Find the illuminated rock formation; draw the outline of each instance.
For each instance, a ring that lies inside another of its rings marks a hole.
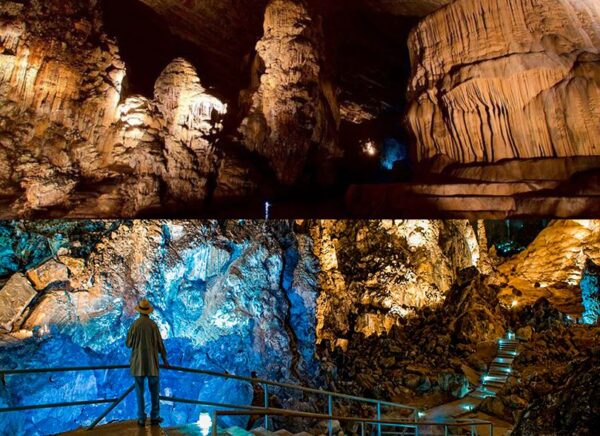
[[[20,3],[8,1],[0,5],[0,98],[2,108],[0,115],[0,128],[2,132],[2,163],[15,169],[10,173],[0,172],[0,184],[9,188],[8,194],[17,195],[22,189],[25,195],[15,204],[16,214],[66,203],[77,182],[80,168],[94,160],[94,156],[85,156],[83,164],[74,151],[83,144],[98,144],[107,136],[108,128],[116,119],[116,110],[125,73],[123,62],[119,58],[115,43],[103,33],[98,9],[90,2],[41,2],[34,0]],[[46,13],[56,18],[48,21]]]
[[[124,340],[128,328],[136,315],[134,308],[139,298],[146,295],[156,308],[153,316],[165,338],[172,364],[213,369],[217,371],[249,375],[253,371],[271,379],[316,381],[314,325],[316,266],[306,235],[295,235],[284,223],[265,226],[262,222],[219,222],[135,221],[131,223],[112,222],[86,223],[93,237],[84,251],[80,240],[83,228],[72,228],[69,223],[32,225],[22,243],[37,243],[49,228],[64,235],[60,240],[46,239],[60,254],[31,268],[29,275],[39,289],[40,297],[32,302],[37,293],[26,277],[16,272],[0,291],[0,320],[2,328],[14,331],[10,336],[0,336],[0,367],[27,366],[33,361],[43,365],[105,363],[123,363],[128,360]],[[247,383],[163,374],[161,384],[179,395],[244,404],[252,402],[252,388]],[[75,382],[79,395],[114,395],[128,386],[130,379],[126,371],[96,378],[94,373],[80,374]],[[44,422],[46,431],[62,431],[88,422],[97,415],[93,410],[60,411],[60,419],[55,421],[56,411],[36,411],[36,423]],[[31,380],[30,388],[42,402],[72,383],[60,377],[51,381],[41,379]],[[0,417],[1,428],[14,430],[15,434],[32,431],[36,425],[22,416]],[[195,408],[172,410],[163,404],[163,412],[169,423],[195,422],[198,416]],[[131,396],[112,418],[126,418],[136,399]],[[20,231],[18,226],[7,225],[1,228],[12,233],[13,240]],[[60,395],[66,400],[75,398],[70,391]],[[5,404],[4,388],[2,384],[0,403]],[[13,390],[13,380],[7,380],[7,389]],[[10,257],[8,245],[2,260]],[[7,262],[11,270],[17,265]]]
[[[522,252],[497,267],[498,273],[490,278],[491,282],[503,287],[499,297],[508,305],[532,304],[541,297],[547,298],[553,305],[570,314],[580,316],[582,311],[580,283],[588,260],[596,263],[600,262],[600,228],[597,220],[563,220],[554,222],[541,232],[533,242]]]
[[[163,127],[165,136],[164,141],[166,164],[165,178],[174,199],[180,199],[188,201],[202,200],[206,192],[207,176],[216,173],[217,157],[214,149],[209,141],[210,136],[219,132],[222,128],[221,121],[227,110],[227,106],[214,97],[207,94],[201,84],[194,67],[183,59],[176,59],[166,68],[158,79],[155,86],[155,96],[158,108],[162,116]]]
[[[483,162],[488,163],[506,159],[600,155],[596,139],[600,133],[600,32],[596,23],[600,20],[600,10],[595,0],[546,1],[542,3],[525,0],[458,0],[423,19],[409,39],[413,71],[409,89],[408,123],[417,143],[416,156],[419,161],[443,154],[460,163]]]
[[[5,2],[0,6],[0,101],[2,105],[0,112],[0,185],[11,206],[1,216],[27,216],[36,211],[58,209],[73,216],[132,216],[158,209],[165,203],[177,201],[198,204],[207,194],[207,178],[216,176],[219,169],[218,154],[212,144],[222,127],[222,118],[228,108],[202,87],[195,68],[183,59],[175,59],[157,80],[154,100],[132,95],[120,103],[126,67],[119,57],[116,43],[107,37],[102,27],[101,12],[96,2],[45,2],[44,7],[36,0],[23,3]],[[169,189],[163,194],[163,182]]]
[[[11,331],[14,325],[30,303],[36,297],[36,292],[29,281],[21,274],[17,273],[10,278],[0,291],[0,321],[0,327],[6,331]]]
[[[584,308],[582,316],[584,322],[588,324],[595,324],[600,316],[600,267],[590,259],[588,259],[584,268],[581,280],[579,284],[581,289],[582,297],[582,304]]]
[[[326,79],[323,50],[323,37],[318,18],[312,15],[306,0],[272,0],[266,8],[264,23],[264,34],[256,47],[260,64],[264,65],[264,73],[260,75],[258,88],[249,92],[250,111],[240,128],[245,146],[250,150],[257,152],[268,160],[278,179],[285,184],[295,184],[305,172],[308,163],[318,168],[326,168],[329,160],[341,156],[336,137],[338,110],[332,86]]]
[[[317,332],[318,339],[333,341],[345,337],[355,331],[360,331],[366,335],[379,334],[400,323],[402,319],[414,313],[417,308],[439,304],[456,279],[460,270],[473,266],[487,269],[484,265],[487,253],[481,250],[473,227],[467,221],[385,220],[368,222],[321,221],[311,229],[315,252],[321,263]]]
[[[600,337],[599,326],[576,325],[547,299],[538,299],[533,288],[523,288],[517,308],[506,304],[503,285],[493,280],[502,274],[493,272],[486,278],[480,271],[492,268],[485,254],[482,225],[464,221],[145,221],[66,221],[16,221],[0,223],[0,368],[126,363],[129,354],[122,341],[135,315],[134,306],[140,297],[147,296],[155,306],[153,316],[165,338],[172,364],[246,375],[256,370],[260,376],[281,380],[299,381],[361,395],[371,395],[403,402],[429,400],[441,402],[464,396],[497,353],[497,341],[509,330],[529,339],[515,363],[515,375],[510,377],[494,403],[503,406],[490,413],[515,414],[559,386],[561,376],[569,373],[569,364],[586,358]],[[40,402],[118,396],[132,383],[128,371],[96,372],[47,376],[8,377],[0,385],[0,405],[17,406],[35,397]],[[526,251],[497,269],[531,278],[527,268],[539,269],[549,275],[552,269],[565,269],[550,280],[567,280],[573,276],[575,245],[593,257],[597,222],[560,222],[551,224]],[[181,397],[247,405],[253,401],[250,383],[217,381],[197,375],[189,376],[163,371],[161,388]],[[44,410],[0,416],[0,427],[12,434],[32,433],[41,424],[47,432],[57,432],[89,423],[97,414],[95,409],[73,408],[58,411]],[[196,421],[200,407],[163,404],[167,425]],[[136,403],[132,395],[111,415],[111,419],[128,419]],[[302,410],[318,410],[319,404],[301,402]],[[588,261],[584,276],[597,276]],[[280,401],[299,401],[277,391]]]
[[[571,365],[568,371],[557,381],[558,389],[537,399],[523,411],[514,429],[511,433],[517,436],[524,436],[534,434],[548,434],[557,433],[558,429],[562,434],[586,434],[594,431],[598,423],[598,408],[600,388],[599,384],[600,376],[600,356],[595,348],[588,359]]]

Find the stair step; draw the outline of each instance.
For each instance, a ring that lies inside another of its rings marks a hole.
[[[494,371],[492,370],[487,373],[488,376],[496,377],[494,378],[502,377],[507,378],[511,373],[511,371]]]
[[[509,366],[498,366],[492,365],[489,370],[488,373],[497,372],[504,374],[511,371],[511,367]]]

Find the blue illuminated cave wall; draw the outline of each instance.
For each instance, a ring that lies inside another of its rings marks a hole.
[[[580,287],[582,294],[582,302],[584,309],[582,317],[584,323],[589,324],[595,324],[600,316],[600,266],[597,265],[592,261],[588,259],[580,282]]]
[[[127,330],[136,317],[133,307],[140,297],[146,296],[156,307],[152,317],[161,328],[172,365],[206,369],[245,376],[255,370],[260,377],[318,385],[320,379],[315,354],[315,310],[318,263],[312,254],[309,237],[295,234],[289,223],[221,222],[86,222],[87,226],[40,228],[24,228],[21,222],[0,224],[2,277],[35,267],[58,251],[52,241],[60,239],[60,246],[72,256],[84,259],[86,281],[72,274],[69,283],[49,286],[32,304],[30,320],[45,310],[50,331],[45,334],[25,320],[21,333],[0,334],[0,368],[17,368],[127,364],[129,354],[123,343]],[[0,383],[0,407],[117,397],[133,382],[127,370],[6,376]],[[100,405],[0,414],[0,429],[7,434],[52,434],[89,424],[107,405]],[[237,404],[250,404],[254,395],[249,383],[162,371],[161,393],[179,397]],[[195,422],[200,412],[210,409],[192,405],[162,403],[166,426]],[[135,397],[131,395],[108,416],[108,420],[133,419],[135,412]],[[223,424],[243,424],[243,420],[230,419]],[[279,391],[282,400],[288,395]]]
[[[396,139],[391,137],[387,137],[383,142],[380,162],[382,167],[387,170],[393,170],[395,165],[399,162],[405,162],[408,158],[408,147]]]

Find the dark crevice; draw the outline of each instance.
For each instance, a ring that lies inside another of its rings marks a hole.
[[[102,9],[104,14],[105,29],[109,35],[117,39],[121,57],[127,65],[127,75],[125,81],[125,95],[140,94],[149,98],[153,97],[154,85],[156,80],[167,65],[176,58],[183,57],[195,66],[199,74],[203,86],[219,97],[231,101],[236,101],[238,89],[229,87],[227,83],[220,80],[221,76],[209,66],[210,54],[205,52],[202,48],[173,34],[164,19],[150,8],[137,0],[101,0]]]

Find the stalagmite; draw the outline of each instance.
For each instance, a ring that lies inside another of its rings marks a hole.
[[[162,123],[166,162],[165,179],[174,197],[188,201],[201,200],[205,197],[207,178],[211,173],[215,173],[217,163],[215,151],[209,140],[210,136],[219,132],[222,128],[221,117],[227,113],[227,106],[214,97],[207,94],[201,85],[195,68],[188,62],[183,59],[175,59],[162,73],[155,84],[155,98],[158,109],[162,115]]]
[[[257,152],[268,160],[278,179],[285,184],[295,184],[305,171],[310,155],[316,156],[316,161],[310,163],[319,167],[326,167],[329,160],[341,156],[336,141],[338,109],[331,86],[326,79],[324,68],[323,37],[318,18],[312,15],[305,0],[272,0],[267,6],[264,23],[264,35],[255,48],[265,71],[260,78],[260,83],[250,98],[250,111],[240,127],[244,143],[249,150]]]

